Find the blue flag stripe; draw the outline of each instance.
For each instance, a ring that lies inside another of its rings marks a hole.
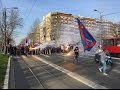
[[[93,37],[88,31],[82,23],[83,22],[80,22],[79,18],[77,18],[78,26],[79,26],[80,34],[83,46],[84,48],[84,52],[85,50],[90,51],[92,48],[96,43],[96,41]]]

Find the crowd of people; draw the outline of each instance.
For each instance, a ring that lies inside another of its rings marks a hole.
[[[8,48],[6,49],[7,51],[6,52],[11,55],[15,55],[13,56],[20,55],[34,55],[47,54],[62,53],[67,53],[71,51],[72,49],[74,52],[75,57],[74,61],[77,61],[78,63],[79,52],[79,48],[78,47],[74,48],[74,51],[73,49],[74,46],[70,46],[70,44],[68,47],[62,46],[57,47],[51,46],[49,46],[49,45],[43,48],[39,48],[35,49],[31,46],[30,45],[26,46],[22,45],[17,46],[9,45],[5,48]],[[100,57],[100,64],[101,62],[99,69],[101,73],[102,71],[104,75],[107,75],[106,70],[107,69],[106,58],[107,57],[106,52],[102,47],[101,44],[99,47],[98,45],[98,50],[96,51],[96,55],[99,55]]]
[[[72,48],[73,50],[73,46],[69,46],[67,49],[67,47],[63,47],[63,49],[61,46],[57,47],[51,46],[49,45],[43,48],[37,48],[33,47],[30,45],[26,46],[21,44],[21,45],[16,46],[10,45],[9,44],[6,48],[6,52],[11,55],[15,55],[13,56],[18,55],[33,55],[44,54],[48,54],[61,53],[66,53],[69,52]]]
[[[6,51],[8,54],[16,56],[17,55],[23,55],[27,54],[29,50],[28,46],[21,45],[19,46],[8,45],[6,48]]]

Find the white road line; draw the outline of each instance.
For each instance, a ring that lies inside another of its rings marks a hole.
[[[22,55],[23,60],[24,58],[23,62],[24,61],[30,71],[39,84],[43,86],[40,80],[39,80],[32,70],[28,65],[26,61],[24,60],[28,59],[27,57]],[[44,88],[45,87],[43,87],[43,88]]]
[[[85,84],[90,87],[94,88],[95,89],[108,89],[106,87],[102,86],[91,81],[83,77],[68,70],[63,68],[64,67],[61,67],[48,61],[46,61],[46,60],[36,56],[32,55],[32,56],[41,61],[53,67],[58,70],[59,70],[64,73],[79,81]]]
[[[4,82],[3,90],[4,89],[8,89],[9,77],[10,67],[10,63],[12,56],[10,56],[8,60],[7,68],[5,77]]]
[[[42,54],[40,54],[46,57],[50,57],[50,56]]]
[[[86,59],[90,58],[88,59],[94,59],[94,58],[87,56],[83,55],[85,56],[81,55],[83,56],[78,56],[81,58]],[[64,57],[68,57],[66,55],[62,54],[57,54],[58,56],[62,56],[62,58]],[[40,54],[46,57],[50,57],[50,56],[42,54]],[[112,59],[115,59],[119,60],[120,58],[116,58],[112,57]],[[116,64],[120,64],[120,63],[116,62],[113,62]],[[74,56],[73,54],[72,56]],[[91,54],[91,56],[92,56],[92,55]],[[83,61],[84,61],[84,60],[83,59]]]
[[[115,69],[111,70],[113,71],[120,74],[120,71]]]
[[[110,57],[113,59],[115,59],[120,60],[120,58]]]
[[[114,62],[112,63],[119,64],[120,64],[119,62]]]
[[[80,55],[80,57],[87,57],[91,56],[94,57],[96,55]],[[110,58],[120,60],[120,58],[114,57],[112,57]],[[60,55],[63,56],[64,56],[64,54]],[[74,56],[73,54],[72,56]]]
[[[86,59],[93,59],[95,58],[87,57],[79,56],[79,58]],[[66,55],[59,55],[61,57],[62,56],[62,58],[67,57]],[[74,58],[74,55],[73,56]],[[68,57],[69,59],[69,56]],[[83,59],[83,61],[84,61],[84,60]]]
[[[93,57],[82,55],[78,56],[81,58],[88,59],[89,58],[90,59],[94,59],[93,56],[95,55],[90,55]],[[113,59],[120,60],[120,58],[110,57]],[[116,62],[113,63],[119,64],[120,64],[120,63]],[[66,55],[59,55],[64,57]],[[73,54],[72,56],[74,56]]]

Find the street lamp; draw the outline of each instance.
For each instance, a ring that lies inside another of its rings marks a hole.
[[[100,15],[100,22],[99,26],[100,34],[100,44],[101,46],[102,36],[102,32],[101,34],[102,26],[102,22],[103,16],[112,15],[112,14],[116,14],[120,13],[120,12],[109,13],[107,14],[102,15],[102,12],[99,11],[95,9],[94,11],[97,11]]]
[[[102,19],[103,17],[102,12],[99,11],[95,9],[94,11],[98,12],[100,15],[100,20],[99,27],[100,37],[100,41],[99,43],[101,46],[102,42],[101,44],[102,38],[102,32],[101,34],[102,30],[101,32],[102,28]]]

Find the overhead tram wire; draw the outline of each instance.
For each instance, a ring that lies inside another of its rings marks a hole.
[[[28,13],[28,14],[25,19],[25,22],[26,20],[30,14],[33,8],[37,1],[38,0],[35,0],[35,1],[32,6],[29,12]]]
[[[37,1],[38,0],[35,0],[31,8],[30,9],[30,10],[24,20],[24,22],[26,22],[28,17],[30,14]],[[27,12],[27,11],[26,10],[26,12]]]
[[[0,5],[1,3],[0,8],[1,9],[3,9],[3,5],[1,0],[0,1]]]
[[[38,0],[35,0],[31,8],[30,9],[30,10],[26,16],[24,20],[25,23],[32,10],[37,1]],[[25,33],[23,34],[27,34],[29,33]],[[27,12],[26,10],[25,15]],[[28,10],[28,9],[27,8],[27,10]],[[20,33],[21,33],[21,32],[20,31]]]

